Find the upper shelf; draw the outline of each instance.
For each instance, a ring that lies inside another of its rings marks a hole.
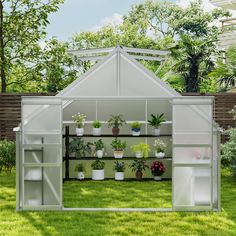
[[[91,137],[98,138],[111,137],[115,138],[113,137],[131,137],[136,138],[149,137],[153,138],[164,137],[171,137],[172,135],[167,134],[163,134],[158,136],[150,135],[146,135],[134,136],[130,134],[121,134],[117,136],[115,136],[111,134],[104,134],[100,136],[95,136],[91,134],[86,134],[82,136],[78,136],[75,134],[65,135],[64,133],[63,137],[67,137],[65,136],[72,137],[82,138],[85,137]]]

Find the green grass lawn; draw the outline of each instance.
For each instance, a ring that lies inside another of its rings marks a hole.
[[[9,235],[68,235],[66,236],[75,235],[84,236],[94,235],[98,236],[111,235],[211,235],[236,235],[236,181],[225,171],[222,177],[222,212],[180,213],[182,212],[158,213],[138,213],[134,212],[130,213],[100,212],[25,212],[15,213],[15,175],[0,175],[0,236]],[[162,202],[157,199],[158,193],[151,192],[148,186],[158,184],[151,182],[144,183],[128,182],[124,183],[127,189],[122,188],[122,183],[118,183],[111,181],[105,181],[106,184],[90,182],[89,187],[85,182],[75,191],[73,187],[78,186],[78,182],[69,182],[64,185],[64,190],[65,206],[73,207],[74,206],[79,207],[86,203],[86,206],[108,207],[115,206],[132,206],[138,204],[139,207],[153,206],[158,207]],[[166,198],[162,201],[168,208],[170,203],[170,198],[169,191],[163,192]],[[169,182],[162,182],[163,187],[170,188]],[[126,202],[130,199],[129,195],[134,196],[133,202]],[[112,183],[116,189],[121,191],[114,191],[111,187]],[[148,190],[150,195],[142,193],[142,191]],[[101,199],[105,197],[99,204],[96,199]],[[78,198],[73,195],[79,194]],[[107,198],[106,194],[112,195]],[[109,201],[113,198],[114,202]],[[116,199],[119,195],[120,199]]]

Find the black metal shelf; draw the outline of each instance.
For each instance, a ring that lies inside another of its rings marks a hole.
[[[112,160],[110,161],[115,160],[147,160],[152,159],[161,160],[165,159],[163,160],[172,160],[172,157],[157,158],[155,157],[142,158],[130,157],[117,158],[113,157],[105,157],[101,158],[95,157],[83,157],[79,158],[73,157],[69,157],[68,160],[79,160],[77,161],[82,160]],[[67,160],[65,159],[67,158],[63,157],[63,161]]]
[[[82,136],[78,136],[75,134],[71,134],[67,135],[63,135],[63,139],[65,137],[69,137],[84,138],[88,137],[99,138],[105,138],[110,137],[115,138],[115,137],[119,138],[120,136],[120,138],[124,137],[141,138],[150,138],[167,137],[172,137],[172,135],[167,134],[163,134],[158,136],[150,135],[143,135],[135,136],[128,134],[121,134],[117,136],[115,136],[111,134],[104,134],[100,136],[95,136],[90,134],[86,134]]]

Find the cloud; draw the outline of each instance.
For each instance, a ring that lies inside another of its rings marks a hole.
[[[123,21],[123,16],[121,14],[115,13],[111,16],[108,16],[100,20],[100,22],[91,28],[90,31],[91,31],[95,32],[101,29],[102,27],[107,26],[113,26],[113,27],[118,25],[122,23]]]

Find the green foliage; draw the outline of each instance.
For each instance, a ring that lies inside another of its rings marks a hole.
[[[8,173],[11,173],[12,169],[15,165],[16,158],[15,155],[16,155],[15,150],[16,149],[15,144],[13,141],[4,140],[0,140],[0,174],[2,170],[4,170]]]
[[[88,155],[92,153],[92,148],[93,144],[89,142],[85,143],[85,141],[83,139],[79,138],[73,138],[73,142],[72,140],[69,144],[69,152],[70,154],[75,153],[76,158],[78,158],[85,157],[87,153]]]
[[[77,129],[78,128],[82,128],[84,125],[86,119],[86,115],[82,114],[78,112],[78,114],[72,116],[74,122],[76,122]]]
[[[232,170],[233,176],[236,177],[236,128],[232,128],[224,132],[229,135],[229,141],[228,141],[224,144],[221,145],[222,151],[222,161],[224,165],[230,164],[229,165]]]
[[[131,123],[131,128],[134,129],[140,129],[141,127],[141,123],[139,121],[135,121]]]
[[[75,167],[75,171],[78,172],[84,172],[85,170],[84,165],[82,163],[78,163]]]
[[[149,153],[151,150],[150,151],[150,146],[148,144],[144,143],[141,142],[141,143],[134,145],[131,146],[131,150],[136,153],[139,152],[143,155],[144,158],[147,158]]]
[[[124,172],[125,170],[125,164],[126,163],[122,162],[115,161],[114,164],[114,170],[117,172]]]
[[[146,161],[142,160],[134,160],[134,162],[130,165],[129,166],[132,170],[134,172],[140,171],[141,172],[145,170],[147,167],[148,169],[148,165],[146,165]]]
[[[96,120],[94,122],[93,120],[92,126],[95,128],[100,128],[102,125],[100,121]]]
[[[118,128],[118,127],[123,125],[123,123],[124,125],[126,121],[124,119],[122,114],[115,115],[111,114],[110,117],[111,118],[107,121],[108,123],[108,127],[113,127],[111,126]]]
[[[157,114],[156,116],[153,114],[151,114],[151,118],[152,119],[148,120],[149,125],[153,126],[154,128],[158,128],[161,124],[161,123],[166,121],[164,114],[164,113],[159,114],[161,115]]]
[[[106,147],[105,146],[102,140],[103,139],[100,139],[96,142],[97,141],[94,142],[95,148],[96,151],[101,150],[102,150]]]
[[[113,138],[111,145],[115,152],[116,151],[123,151],[126,147],[126,141],[123,141],[123,142],[117,138],[115,138],[114,140]]]
[[[105,162],[104,162],[100,160],[98,160],[94,161],[91,165],[92,169],[95,170],[103,170],[105,166]]]

